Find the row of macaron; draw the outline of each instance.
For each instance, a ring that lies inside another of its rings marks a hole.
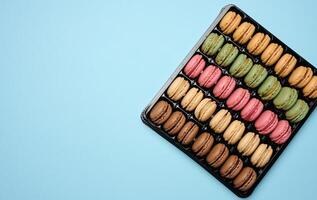
[[[253,84],[261,79],[260,85],[257,91],[262,100],[266,101],[273,100],[273,103],[276,108],[281,109],[285,111],[285,115],[288,120],[294,123],[301,121],[307,114],[309,110],[309,106],[304,100],[298,99],[298,94],[297,90],[290,87],[282,87],[280,83],[275,76],[262,77],[258,78],[258,71],[265,68],[255,64],[245,78],[245,83],[248,85]],[[212,92],[213,92],[214,96],[220,99],[226,99],[233,91],[236,87],[236,83],[235,79],[229,76],[222,76],[222,72],[217,66],[211,65],[205,68],[206,63],[205,62],[200,54],[195,54],[189,61],[184,68],[184,72],[189,78],[194,79],[198,77],[197,81],[198,85],[204,88],[209,89],[215,85]],[[250,98],[250,94],[248,90],[244,90],[244,92],[240,91],[238,96],[241,98],[246,98],[246,100],[241,102],[247,102]],[[247,104],[240,104],[239,108]],[[234,108],[233,108],[233,110],[239,110]],[[183,83],[187,85],[189,84]]]
[[[219,110],[215,101],[208,97],[204,98],[203,92],[199,88],[189,86],[189,82],[182,77],[177,77],[167,90],[167,96],[174,101],[180,101],[180,105],[186,112],[193,112],[196,119],[201,122],[205,122],[210,119],[209,126],[216,133],[224,133],[223,137],[230,144],[236,144],[241,138],[245,131],[245,123],[238,120],[232,121],[232,114],[226,109]],[[252,122],[255,121],[254,126],[259,133],[263,135],[269,135],[270,139],[277,144],[282,144],[286,142],[291,135],[292,129],[287,120],[279,120],[277,115],[273,112],[269,110],[264,110],[264,106],[261,101],[255,98],[251,99],[250,94],[246,89],[238,88],[227,96],[226,104],[229,109],[236,111],[240,111],[240,115],[242,119],[248,122]],[[224,76],[215,87],[214,92],[215,96],[219,96],[221,94],[221,90],[225,91],[227,88],[222,88],[222,81],[230,80],[228,76]]]
[[[226,67],[230,66],[229,73],[233,76],[237,78],[242,78],[245,76],[244,80],[248,87],[255,88],[259,86],[264,80],[268,75],[268,70],[260,64],[254,64],[251,58],[249,58],[246,54],[240,53],[237,47],[230,43],[225,43],[223,36],[216,33],[211,33],[206,39],[203,43],[201,47],[201,52],[209,56],[214,56],[217,64],[222,67]],[[289,54],[285,54],[277,63],[274,69],[276,74],[279,76],[285,77],[290,74],[288,81],[291,86],[302,90],[303,95],[309,98],[313,99],[317,97],[317,76],[314,77],[313,70],[309,67],[300,66],[294,69],[295,65],[291,68],[289,68],[290,63]],[[201,65],[205,61],[201,61]],[[276,81],[278,79],[275,77]]]
[[[281,45],[271,41],[270,35],[260,32],[255,33],[256,29],[255,25],[247,21],[242,22],[242,17],[237,13],[233,11],[228,11],[224,16],[219,23],[219,27],[222,32],[226,35],[232,35],[232,39],[236,42],[242,45],[246,45],[248,52],[256,56],[260,56],[262,63],[268,66],[271,66],[277,63],[275,66],[275,70],[278,75],[282,77],[286,77],[293,69],[296,65],[297,61],[296,57],[288,53],[283,54],[284,50]]]
[[[163,130],[172,136],[177,136],[174,138],[185,147],[190,146],[192,151],[198,158],[202,158],[214,169],[219,169],[220,176],[228,180],[233,180],[232,182],[233,186],[241,191],[246,191],[250,189],[255,182],[258,175],[252,167],[244,166],[243,162],[238,155],[231,154],[228,148],[225,144],[216,142],[212,134],[205,132],[199,133],[199,126],[191,121],[187,121],[184,114],[179,111],[172,111],[171,105],[163,100],[159,100],[151,110],[149,116],[152,122],[158,125],[162,125]],[[243,147],[243,152],[249,152],[252,148],[254,152],[250,159],[252,164],[264,166],[270,159],[273,152],[271,147],[269,147],[265,144],[255,144],[249,143],[250,139],[245,136],[244,143],[238,144]],[[260,138],[258,141],[254,141],[260,143]],[[249,135],[255,134],[250,132]]]

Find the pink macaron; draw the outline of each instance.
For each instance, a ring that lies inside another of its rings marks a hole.
[[[265,135],[271,133],[276,127],[278,123],[278,119],[277,115],[273,112],[269,110],[266,110],[261,114],[255,122],[255,127],[259,132],[261,134]]]
[[[242,88],[238,88],[230,95],[226,102],[227,106],[233,110],[238,111],[242,109],[248,102],[250,99],[250,94],[248,90]]]
[[[207,88],[211,88],[217,82],[221,76],[222,72],[221,71],[218,67],[211,65],[209,66],[203,70],[203,71],[200,75],[198,80],[198,84],[203,87]]]
[[[286,142],[290,136],[292,131],[288,121],[286,120],[280,120],[277,125],[273,132],[270,135],[271,140],[276,143],[278,144],[282,144]]]
[[[262,102],[259,100],[255,98],[252,98],[245,106],[242,110],[240,114],[243,119],[250,122],[256,120],[259,115],[260,115],[263,110],[264,106]]]
[[[217,83],[213,90],[213,94],[217,97],[221,99],[225,99],[229,97],[229,95],[233,92],[234,88],[235,90],[236,82],[232,77],[228,76],[223,76]]]
[[[199,77],[198,76],[204,68],[206,64],[205,60],[203,59],[202,55],[197,54],[193,56],[186,65],[184,69],[184,73],[188,76],[193,79],[197,77]]]

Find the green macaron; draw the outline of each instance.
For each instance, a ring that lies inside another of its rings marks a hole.
[[[234,44],[226,43],[221,49],[219,53],[217,55],[215,60],[217,64],[223,67],[226,67],[232,63],[237,56],[239,51],[238,52],[238,48],[233,45]]]
[[[292,108],[288,110],[285,114],[287,119],[292,122],[295,123],[296,123],[304,119],[307,114],[309,110],[309,108],[308,104],[304,101],[300,99],[298,99]]]
[[[274,76],[268,76],[261,85],[258,90],[258,93],[262,100],[271,100],[277,96],[281,89],[281,84],[278,79]]]
[[[255,64],[251,69],[246,76],[245,75],[244,81],[248,87],[255,88],[261,84],[267,76],[268,74],[267,70],[262,66],[258,64]]]
[[[206,39],[203,43],[201,47],[201,51],[205,54],[209,56],[211,56],[215,55],[218,51],[223,45],[225,40],[224,36],[216,34],[217,33],[211,33]]]
[[[298,93],[296,89],[288,87],[283,87],[279,93],[273,101],[273,105],[274,104],[276,108],[285,110],[289,110],[296,102],[298,98]]]
[[[253,65],[253,61],[244,54],[239,54],[237,58],[234,61],[229,70],[229,73],[233,76],[239,78],[240,78],[246,75],[249,71]]]

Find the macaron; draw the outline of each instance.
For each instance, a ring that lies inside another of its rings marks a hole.
[[[215,59],[215,62],[219,65],[223,67],[227,67],[228,66],[234,61],[237,56],[239,52],[238,48],[234,46],[234,45],[230,43],[226,43],[221,49],[217,55]]]
[[[293,55],[286,53],[279,59],[274,68],[275,73],[279,76],[284,78],[285,77],[291,73],[295,66],[297,62],[297,60]]]
[[[252,88],[256,88],[258,86],[264,81],[268,74],[267,70],[262,66],[258,64],[255,64],[251,69],[246,76],[245,75],[244,81],[248,87]]]
[[[231,121],[232,117],[229,111],[225,109],[222,109],[216,113],[211,120],[209,124],[211,128],[212,129],[213,129],[215,133],[221,133],[227,128]]]
[[[238,189],[239,190],[243,192],[248,191],[254,184],[257,178],[257,175],[255,171],[250,167],[244,167],[238,175],[233,181],[233,187]]]
[[[185,116],[182,112],[178,111],[174,111],[176,112],[173,112],[166,122],[163,124],[163,128],[168,134],[173,136],[177,134],[182,128],[184,125],[186,121],[186,117]]]
[[[184,73],[189,77],[193,79],[197,77],[199,77],[198,76],[204,68],[206,64],[205,60],[203,59],[202,55],[198,54],[196,54],[191,58],[184,68]]]
[[[233,40],[241,44],[244,44],[248,42],[251,38],[255,31],[255,26],[252,24],[248,22],[244,22],[239,25],[239,26],[235,31],[233,34]]]
[[[286,120],[280,120],[277,125],[273,132],[269,136],[271,140],[277,144],[282,144],[286,142],[290,136],[291,134],[292,129],[291,128],[288,121]]]
[[[198,82],[198,84],[202,87],[206,88],[210,88],[218,81],[221,76],[222,73],[220,69],[217,67],[213,65],[211,65],[204,69],[204,70],[199,77]]]
[[[247,51],[254,55],[259,55],[266,49],[269,44],[271,40],[269,36],[266,34],[259,32],[252,37],[247,46]]]
[[[209,98],[205,98],[199,103],[194,112],[195,117],[200,121],[204,122],[205,121],[209,119],[215,111],[217,107],[216,103]]]
[[[274,104],[276,108],[284,110],[289,110],[296,102],[298,98],[298,93],[296,89],[288,87],[282,87],[281,91],[279,93],[275,98],[273,101],[273,105]]]
[[[220,175],[225,178],[230,179],[232,179],[236,177],[242,169],[243,167],[243,161],[236,155],[230,155],[229,157],[221,167],[220,170]]]
[[[253,61],[248,57],[244,54],[239,54],[237,58],[234,61],[229,70],[229,73],[233,76],[239,78],[244,77],[249,71],[253,65]]]
[[[182,128],[179,132],[177,136],[177,141],[186,146],[187,145],[188,145],[193,141],[197,134],[199,130],[199,129],[198,125],[191,121],[188,121]]]
[[[190,84],[189,82],[182,77],[177,77],[172,83],[167,90],[167,96],[173,100],[176,101],[180,100],[187,92],[189,90]]]
[[[201,47],[201,51],[205,54],[209,56],[211,56],[215,55],[222,46],[223,46],[225,39],[222,35],[219,35],[215,33],[211,33],[206,39],[203,43]]]
[[[269,110],[266,110],[261,114],[255,122],[255,127],[258,131],[261,134],[265,135],[271,133],[276,127],[278,123],[278,119],[277,115],[273,112]]]
[[[214,88],[213,91],[214,96],[220,98],[220,99],[224,99],[228,98],[231,93],[232,93],[235,88],[236,84],[236,82],[233,77],[227,76],[223,76],[217,83]]]
[[[252,98],[245,106],[240,113],[240,116],[245,120],[250,122],[256,120],[260,114],[261,114],[264,107],[263,103],[259,100],[255,98]]]
[[[220,30],[225,34],[229,34],[233,32],[239,25],[242,19],[242,17],[238,14],[236,12],[230,11],[226,13],[226,14],[222,19],[219,24]]]
[[[260,168],[266,165],[269,161],[273,153],[273,150],[271,146],[267,144],[262,144],[264,143],[260,144],[252,155],[250,160],[253,165]]]
[[[192,146],[192,150],[198,157],[202,157],[206,155],[210,150],[214,142],[214,139],[212,135],[206,132],[205,132],[201,134],[195,140]]]
[[[197,88],[193,87],[186,93],[186,94],[183,98],[181,102],[181,106],[187,111],[191,111],[190,112],[194,110],[202,100],[204,96],[203,92]]]
[[[149,117],[152,122],[157,125],[160,125],[164,123],[170,116],[172,112],[172,108],[170,104],[163,100],[160,100],[154,105],[150,112]]]
[[[300,99],[298,99],[292,108],[288,110],[285,114],[287,120],[288,119],[290,122],[295,123],[296,123],[304,119],[307,114],[309,110],[309,108],[308,104],[304,101]]]
[[[241,138],[245,130],[245,126],[244,123],[238,120],[233,120],[225,131],[223,135],[224,140],[228,142],[228,144],[234,144],[238,142]]]
[[[259,135],[252,132],[249,132],[245,134],[239,142],[237,148],[240,153],[244,156],[250,156],[256,149],[260,143],[260,140]]]
[[[313,76],[311,80],[308,83],[303,89],[303,92],[304,96],[314,99],[317,97],[317,76]]]
[[[278,79],[274,76],[268,76],[261,85],[258,90],[258,93],[262,100],[266,100],[265,101],[274,99],[277,96],[281,89],[281,84]]]
[[[292,72],[288,80],[289,84],[297,88],[302,88],[306,86],[312,78],[313,76],[313,72],[311,68],[310,67],[300,66],[299,66]]]
[[[226,102],[226,103],[228,107],[229,108],[235,111],[239,111],[239,110],[243,109],[243,107],[247,104],[250,99],[250,94],[248,90],[241,88],[237,88],[229,97]]]
[[[229,150],[224,144],[220,143],[219,143],[215,145],[208,154],[206,158],[207,163],[213,167],[213,168],[217,168],[219,167],[225,162],[229,155]]]
[[[282,46],[276,43],[272,43],[268,45],[268,46],[261,55],[261,59],[264,64],[268,66],[272,66],[273,65],[278,61],[282,54],[284,50]]]

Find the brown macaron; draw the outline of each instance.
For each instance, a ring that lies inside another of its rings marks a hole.
[[[236,177],[242,169],[243,167],[243,161],[236,155],[230,155],[228,159],[225,162],[220,169],[220,175],[223,177],[230,179],[232,179]]]
[[[248,22],[243,22],[235,31],[233,34],[233,40],[241,44],[244,44],[250,40],[255,31],[255,26],[252,24]]]
[[[182,144],[184,145],[188,145],[193,141],[197,134],[199,130],[198,124],[197,126],[194,122],[190,121],[188,121],[179,132],[177,136],[177,140]]]
[[[317,97],[317,76],[313,76],[313,77],[309,82],[303,89],[303,92],[304,96],[311,98],[313,98],[313,99]]]
[[[199,157],[205,156],[210,150],[214,142],[214,139],[212,135],[206,132],[204,132],[196,138],[194,144],[192,145],[192,149],[195,154]]]
[[[226,13],[226,14],[222,19],[219,24],[219,26],[221,30],[224,34],[229,34],[233,32],[239,25],[241,21],[242,17],[238,14],[236,12],[230,11]]]
[[[207,156],[206,160],[208,164],[215,168],[217,168],[219,167],[225,162],[229,155],[229,149],[224,145],[225,144],[219,143],[213,147]]]
[[[176,135],[181,129],[184,125],[186,121],[186,117],[185,116],[182,112],[178,111],[174,111],[176,112],[173,112],[166,122],[163,125],[163,129],[170,135]]]
[[[313,76],[313,72],[311,68],[310,67],[300,66],[299,66],[292,72],[288,80],[289,84],[297,88],[302,88],[306,86],[312,78]]]
[[[295,66],[297,62],[297,60],[293,55],[286,53],[279,59],[274,68],[274,70],[278,76],[283,77],[285,77],[291,73]]]
[[[255,171],[250,167],[244,167],[238,175],[233,181],[233,186],[239,190],[244,192],[248,190],[252,187],[255,182],[257,178],[257,175]]]
[[[259,32],[253,36],[247,46],[247,49],[251,54],[256,55],[260,55],[266,48],[269,44],[271,40],[269,36],[269,35]]]
[[[261,56],[261,59],[264,64],[268,66],[271,66],[277,62],[281,56],[283,52],[283,47],[280,45],[276,43],[272,43],[268,45],[268,46],[264,51]]]
[[[150,120],[155,124],[159,125],[164,123],[170,116],[172,112],[172,108],[170,104],[163,100],[161,100],[155,104],[151,110],[149,116]]]

